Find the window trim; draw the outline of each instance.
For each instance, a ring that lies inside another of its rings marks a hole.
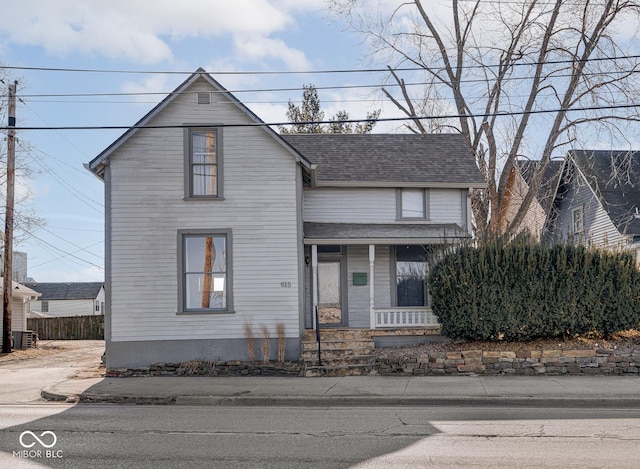
[[[186,126],[184,130],[184,196],[185,200],[224,200],[223,183],[223,160],[223,131],[219,126],[213,125],[205,127],[196,127],[196,124],[183,124]],[[216,164],[217,170],[216,177],[217,195],[196,195],[193,193],[192,156],[192,135],[196,132],[215,132],[215,138]]]
[[[41,300],[41,313],[49,313],[49,300]]]
[[[232,229],[189,229],[187,230],[178,230],[177,237],[177,251],[178,293],[178,304],[177,315],[183,315],[222,314],[234,314],[233,289]],[[214,236],[226,236],[226,297],[227,303],[225,309],[187,309],[184,296],[185,288],[185,244],[185,240],[189,237],[201,237],[205,235]]]
[[[580,207],[573,208],[571,212],[571,229],[573,235],[580,235],[584,233],[584,206],[578,206]],[[578,230],[576,227],[576,215],[578,212],[580,215],[580,226]]]
[[[396,191],[396,204],[397,220],[430,221],[430,201],[429,190],[426,188],[415,188],[408,187],[404,188],[398,188]],[[423,215],[419,217],[407,217],[403,216],[403,192],[404,190],[422,191]]]
[[[397,265],[397,253],[399,247],[403,247],[406,245],[392,245],[390,251],[390,259],[391,263],[390,267],[391,293],[392,307],[401,308],[412,308],[408,306],[398,306],[397,283],[398,278]],[[429,292],[429,286],[428,279],[431,267],[429,260],[429,253],[431,253],[434,248],[430,245],[415,245],[421,247],[426,250],[427,254],[426,265],[427,270],[425,274],[425,306],[415,306],[415,308],[424,308],[431,309],[431,296]]]

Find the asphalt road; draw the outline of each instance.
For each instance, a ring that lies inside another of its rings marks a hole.
[[[105,468],[131,467],[160,469],[189,467],[234,468],[256,467],[265,468],[409,468],[424,467],[447,468],[637,468],[640,457],[640,410],[590,409],[446,408],[370,408],[204,407],[87,405],[0,406],[0,467]]]

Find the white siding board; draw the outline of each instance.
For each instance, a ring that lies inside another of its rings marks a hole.
[[[369,250],[368,246],[347,246],[347,263],[348,277],[347,281],[348,289],[348,314],[350,327],[361,327],[366,328],[370,327],[370,316],[369,312],[370,300],[370,287],[369,258]],[[353,285],[353,272],[367,273],[367,285]]]
[[[627,245],[627,239],[619,232],[602,206],[587,184],[576,174],[561,204],[558,217],[556,221],[556,234],[566,241],[572,234],[572,222],[573,210],[582,206],[584,215],[584,235],[586,241],[597,247],[617,249]]]
[[[332,222],[367,223],[394,223],[398,220],[397,211],[396,188],[305,188],[304,195],[304,221],[310,222],[328,223]],[[463,198],[461,189],[433,189],[429,189],[430,223],[455,223],[461,226],[465,225],[464,212],[462,205]]]
[[[386,308],[391,307],[391,261],[390,259],[391,251],[389,246],[376,246],[375,253],[374,276],[374,306],[377,308]]]
[[[429,189],[430,217],[430,221],[438,223],[454,223],[460,226],[466,225],[466,220],[464,220],[462,201],[467,199],[462,197],[462,191],[458,189]]]
[[[392,223],[396,221],[396,190],[392,188],[305,188],[304,195],[304,221],[309,222],[339,222],[362,223]]]
[[[94,299],[83,299],[81,300],[48,300],[48,312],[43,313],[53,316],[60,317],[75,316],[96,315]],[[42,312],[42,301],[38,300],[31,302],[31,310],[33,311]]]
[[[206,338],[243,338],[243,322],[250,321],[256,330],[266,323],[275,338],[275,323],[282,322],[290,336],[296,336],[299,328],[296,193],[296,164],[293,156],[261,128],[223,128],[223,201],[184,200],[183,130],[142,130],[118,149],[111,162],[112,182],[111,195],[112,221],[111,225],[112,277],[111,309],[113,341]],[[178,299],[178,229],[232,229],[232,241],[234,314],[177,315]],[[178,99],[166,107],[153,123],[159,125],[193,123],[212,124],[250,123],[249,118],[232,105],[195,106],[195,99]],[[210,91],[207,84],[198,81],[193,90]],[[280,288],[280,282],[292,282],[292,288]]]

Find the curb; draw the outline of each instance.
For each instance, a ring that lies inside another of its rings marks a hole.
[[[582,399],[557,397],[551,398],[489,397],[482,397],[474,396],[454,398],[448,397],[391,397],[353,396],[311,397],[307,396],[283,397],[252,397],[244,396],[240,397],[222,396],[178,396],[173,404],[180,406],[278,406],[301,407],[430,407],[444,406],[453,407],[502,407],[507,406],[516,407],[593,408],[640,408],[640,399],[634,398],[590,398]]]
[[[481,397],[477,396],[455,397],[398,397],[376,396],[323,396],[319,397],[305,396],[278,397],[270,396],[154,396],[101,395],[86,393],[75,395],[65,395],[49,390],[41,390],[41,397],[49,401],[73,403],[94,403],[149,405],[204,406],[212,406],[279,407],[376,407],[380,406],[391,407],[436,407],[440,406],[459,407],[514,407],[537,408],[543,407],[568,408],[640,408],[640,398],[614,397],[581,398],[571,397]]]

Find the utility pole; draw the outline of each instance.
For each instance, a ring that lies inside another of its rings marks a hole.
[[[18,82],[16,80],[13,85],[9,85],[8,90],[8,121],[7,144],[7,187],[5,220],[4,253],[3,296],[3,330],[2,353],[12,353],[12,331],[11,327],[12,315],[12,250],[13,240],[14,206],[15,164],[15,133],[16,119],[15,115],[16,107],[16,90]]]

